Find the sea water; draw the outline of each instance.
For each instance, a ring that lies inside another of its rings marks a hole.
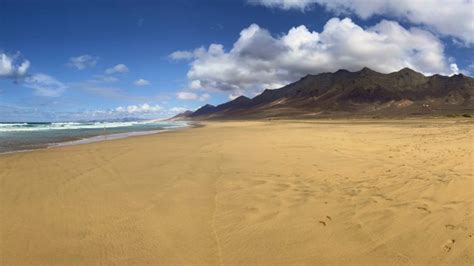
[[[65,145],[86,143],[96,141],[115,139],[135,135],[151,134],[174,129],[182,128],[189,125],[185,122],[157,121],[128,121],[126,122],[30,122],[6,123],[0,122],[0,153],[16,151],[29,150],[49,147],[57,145]]]

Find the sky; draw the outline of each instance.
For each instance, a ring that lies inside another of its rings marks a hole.
[[[108,119],[125,117],[158,118],[169,117],[185,110],[194,110],[207,103],[219,104],[243,95],[253,97],[266,89],[276,89],[307,75],[344,69],[356,71],[364,67],[386,73],[409,67],[426,75],[440,74],[445,75],[462,74],[472,76],[474,72],[474,4],[472,0],[352,0],[160,0],[154,1],[126,0],[106,1],[0,0],[0,121],[66,121]]]

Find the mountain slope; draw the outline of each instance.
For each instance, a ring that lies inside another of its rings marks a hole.
[[[189,116],[193,114],[193,112],[188,110],[186,111],[185,111],[174,116],[166,120],[175,121],[180,120],[184,120],[189,117]]]
[[[241,96],[229,102],[217,106],[205,105],[186,117],[188,118],[199,119],[263,118],[268,117],[311,117],[338,116],[342,117],[361,116],[393,116],[467,114],[474,114],[474,79],[460,74],[449,77],[439,75],[427,76],[407,68],[388,74],[379,73],[368,68],[353,73],[343,69],[333,73],[323,73],[316,75],[308,75],[298,81],[281,88],[273,90],[266,90],[252,99]]]

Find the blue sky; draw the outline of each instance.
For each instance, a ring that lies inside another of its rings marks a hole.
[[[305,75],[341,69],[357,70],[366,66],[382,72],[391,72],[407,66],[428,75],[438,73],[449,75],[460,72],[466,75],[474,74],[474,33],[473,2],[464,0],[408,1],[280,0],[219,0],[107,1],[50,1],[2,0],[0,4],[0,121],[37,121],[95,119],[135,116],[149,118],[168,117],[185,109],[194,109],[206,103],[219,104],[240,95],[254,96],[266,88],[273,89],[294,81]]]

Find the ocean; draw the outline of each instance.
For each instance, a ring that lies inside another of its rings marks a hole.
[[[125,122],[28,122],[8,123],[0,122],[0,153],[38,149],[62,145],[72,145],[112,139],[122,138],[130,136],[159,133],[159,132],[181,128],[188,126],[188,123],[184,122],[158,121],[129,121]]]

